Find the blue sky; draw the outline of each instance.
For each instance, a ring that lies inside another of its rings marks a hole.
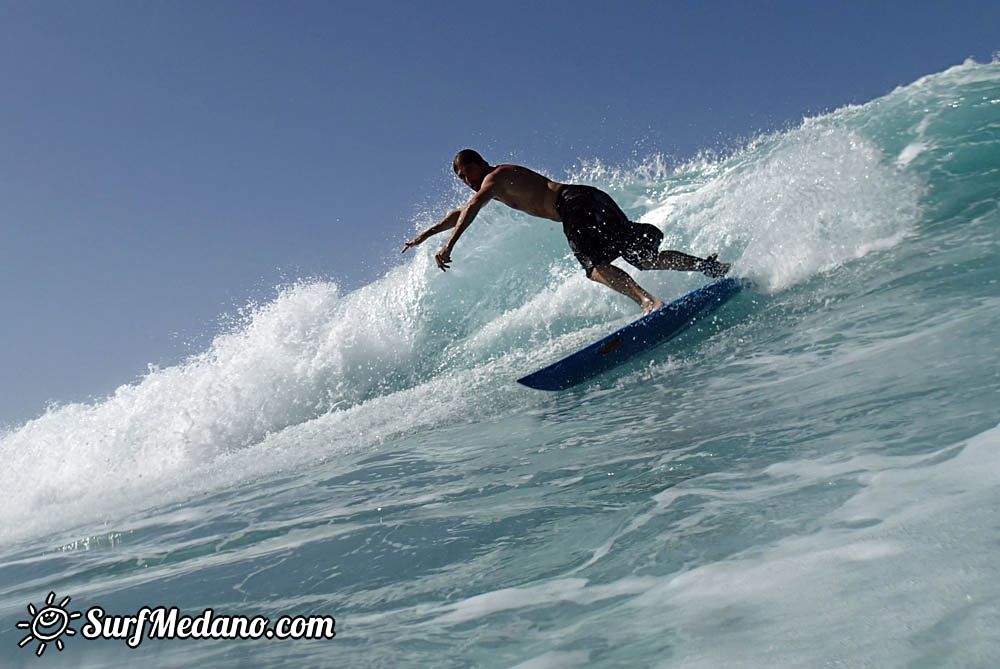
[[[479,147],[492,161],[521,161],[560,175],[581,158],[618,163],[658,151],[683,159],[702,149],[733,147],[746,137],[852,102],[863,102],[970,57],[986,62],[1000,47],[1000,2],[710,2],[388,3],[366,2],[31,2],[0,0],[0,401],[0,423],[15,424],[42,412],[47,401],[78,401],[101,396],[144,373],[147,363],[169,365],[208,343],[220,317],[253,299],[268,299],[276,284],[304,276],[329,276],[349,289],[371,281],[392,265],[417,213],[442,204],[451,194],[450,158],[459,147]]]

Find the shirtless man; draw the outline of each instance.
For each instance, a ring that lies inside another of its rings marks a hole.
[[[589,279],[607,286],[638,303],[646,314],[662,307],[664,303],[643,289],[623,270],[610,263],[620,256],[640,270],[666,269],[702,272],[710,277],[721,277],[728,272],[730,265],[718,261],[715,254],[703,259],[676,251],[658,251],[663,235],[654,225],[631,222],[607,194],[591,186],[561,184],[522,166],[507,164],[492,166],[476,151],[465,148],[454,157],[453,166],[456,176],[477,193],[462,207],[451,211],[439,222],[405,243],[402,252],[443,231],[454,228],[452,235],[435,257],[438,267],[443,271],[448,269],[455,244],[485,204],[494,198],[514,209],[562,223],[569,245]]]

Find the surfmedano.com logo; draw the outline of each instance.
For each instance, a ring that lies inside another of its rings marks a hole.
[[[61,635],[73,636],[77,633],[69,624],[73,620],[82,616],[79,611],[69,612],[65,608],[72,599],[68,596],[62,599],[58,604],[54,604],[56,595],[51,591],[45,601],[45,606],[37,610],[32,602],[27,605],[27,610],[32,619],[17,622],[16,627],[20,629],[29,629],[28,634],[18,642],[18,646],[23,647],[37,640],[38,644],[35,655],[41,657],[50,642],[54,642],[57,649],[61,652],[65,647]]]
[[[104,639],[124,641],[129,648],[136,648],[146,639],[265,639],[277,641],[307,639],[332,639],[336,637],[336,618],[328,615],[297,616],[285,615],[272,619],[262,615],[252,616],[218,614],[211,608],[204,608],[198,616],[185,615],[176,607],[144,606],[132,615],[110,615],[100,606],[92,606],[86,610],[86,622],[79,631],[84,640]],[[80,612],[66,610],[71,597],[64,597],[57,605],[55,592],[50,592],[42,608],[36,608],[32,602],[26,606],[31,619],[18,621],[15,627],[29,631],[17,644],[22,648],[37,640],[36,656],[41,656],[49,645],[53,643],[60,652],[66,647],[61,636],[74,636],[77,632],[69,623],[82,616]]]

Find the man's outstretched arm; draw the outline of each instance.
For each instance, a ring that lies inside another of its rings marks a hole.
[[[453,228],[458,223],[458,219],[463,209],[455,209],[447,214],[440,222],[428,228],[409,241],[405,243],[401,253],[405,253],[410,248],[420,244],[430,237],[446,230]]]
[[[482,207],[496,196],[496,183],[490,175],[484,180],[480,189],[461,210],[454,230],[448,241],[435,256],[437,264],[442,271],[446,271],[451,261],[450,254],[459,238],[472,222]]]

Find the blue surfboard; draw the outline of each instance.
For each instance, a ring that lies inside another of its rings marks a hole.
[[[621,364],[634,356],[678,335],[702,317],[712,312],[739,292],[744,285],[743,281],[733,278],[723,278],[684,295],[666,306],[631,323],[600,340],[581,349],[562,359],[517,380],[521,384],[534,389],[554,391],[569,388]]]

